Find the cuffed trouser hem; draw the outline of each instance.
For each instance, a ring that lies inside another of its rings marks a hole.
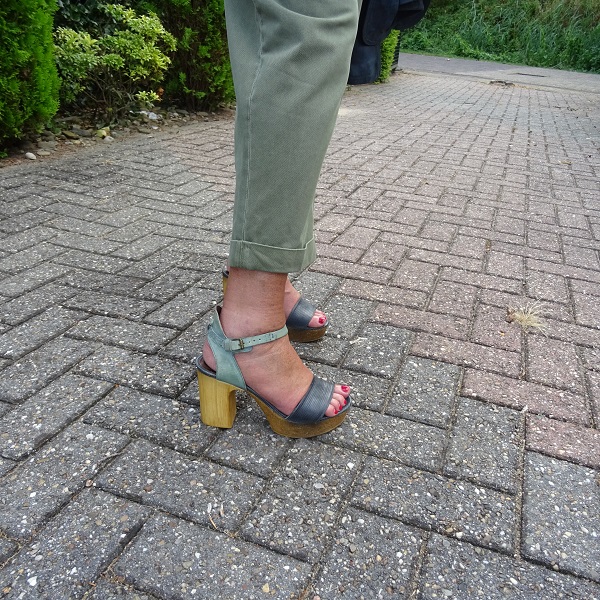
[[[316,247],[314,239],[311,239],[305,247],[298,249],[293,249],[269,246],[243,241],[232,240],[230,245],[229,266],[261,271],[283,273],[299,272],[308,267],[316,258]]]

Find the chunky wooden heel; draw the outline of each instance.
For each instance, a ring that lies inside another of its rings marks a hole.
[[[238,388],[227,383],[218,380],[203,373],[198,370],[199,397],[202,422],[209,426],[228,429],[232,427],[236,416],[236,392]]]

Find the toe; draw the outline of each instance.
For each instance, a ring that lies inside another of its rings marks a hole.
[[[309,323],[309,327],[318,328],[324,326],[327,320],[325,313],[317,309],[314,314]]]

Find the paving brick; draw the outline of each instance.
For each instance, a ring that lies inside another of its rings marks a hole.
[[[280,470],[271,481],[268,490],[246,520],[240,532],[244,538],[293,557],[315,563],[321,554],[326,536],[334,530],[342,501],[348,494],[359,467],[359,457],[350,451],[338,449],[333,455],[327,445],[300,440],[292,447],[283,461]]]
[[[12,364],[6,367],[2,372],[2,378],[0,382],[0,399],[12,403],[19,403],[66,372],[84,358],[93,352],[93,346],[88,343],[71,340],[62,337],[53,340]]]
[[[324,363],[335,366],[339,366],[342,362],[347,354],[350,347],[350,342],[345,339],[326,336],[317,343],[306,344],[302,343],[294,343],[292,344],[300,357],[305,361],[314,361],[320,363]]]
[[[343,283],[339,291],[344,294],[368,300],[376,300],[390,304],[395,304],[407,306],[415,308],[423,308],[427,300],[427,295],[419,291],[379,285],[373,283],[354,280],[348,280]]]
[[[169,300],[199,282],[205,280],[206,274],[191,270],[174,268],[163,275],[139,288],[136,292],[136,296],[143,299],[164,302]]]
[[[493,600],[503,600],[507,598],[571,598],[581,600],[600,598],[600,586],[565,574],[553,572],[544,567],[519,560],[464,543],[433,534],[428,543],[422,578],[419,587],[419,598],[430,600],[442,598],[465,598],[478,597]]]
[[[194,406],[158,396],[151,395],[120,387],[115,389],[105,398],[86,413],[83,421],[133,437],[142,437],[175,450],[197,455],[215,439],[216,435],[214,430],[201,425],[197,398]]]
[[[450,254],[425,250],[416,249],[409,252],[409,259],[416,261],[430,263],[444,267],[454,267],[458,269],[463,269],[478,272],[482,271],[482,262],[481,260],[458,256],[454,256]]]
[[[486,272],[490,274],[509,278],[522,279],[524,275],[524,262],[523,258],[514,254],[508,254],[504,252],[500,252],[492,249],[489,253]]]
[[[463,235],[459,235],[454,241],[450,249],[450,253],[454,255],[464,256],[470,258],[481,260],[483,260],[487,251],[488,240],[486,239],[471,237]]]
[[[565,278],[559,275],[537,271],[529,271],[527,278],[527,293],[530,297],[541,300],[548,300],[554,302],[566,303],[570,300]]]
[[[47,262],[64,252],[64,249],[56,246],[50,243],[42,242],[34,246],[11,254],[0,259],[0,270],[10,273],[19,273],[38,264]]]
[[[131,261],[106,255],[102,255],[78,250],[70,250],[57,256],[52,260],[59,264],[74,267],[87,269],[104,273],[116,274],[122,271],[131,265]]]
[[[320,439],[359,452],[409,464],[419,468],[434,470],[440,469],[445,442],[445,433],[440,429],[412,421],[382,415],[378,413],[357,408],[352,408],[342,426]]]
[[[315,271],[332,275],[384,284],[389,281],[393,273],[393,271],[379,267],[380,268],[365,266],[339,260],[327,258],[320,258],[310,267]]]
[[[67,248],[100,254],[109,254],[122,246],[121,243],[105,239],[88,236],[75,233],[61,233],[52,239],[52,243],[63,248],[62,252]]]
[[[93,316],[85,321],[79,323],[69,330],[68,335],[77,339],[96,341],[141,352],[152,354],[157,352],[177,335],[176,330],[133,322],[125,320],[99,316]]]
[[[575,312],[575,319],[577,324],[593,328],[600,329],[600,312],[599,308],[600,299],[600,295],[594,296],[574,293],[573,297]],[[600,294],[600,285],[597,292]]]
[[[408,357],[400,372],[400,377],[397,383],[392,389],[391,396],[385,412],[392,415],[444,428],[448,426],[450,417],[454,403],[460,371],[457,367],[420,358]]]
[[[576,393],[583,393],[583,384],[580,363],[575,345],[557,340],[548,339],[538,335],[528,337],[528,351],[527,362],[530,379],[543,384],[569,390]]]
[[[61,433],[32,457],[20,464],[0,482],[0,497],[5,498],[0,504],[0,525],[8,535],[20,539],[26,539],[44,524],[47,520],[53,514],[77,492],[83,488],[87,480],[92,479],[107,461],[122,450],[128,440],[123,436],[94,427],[76,423]]]
[[[39,244],[56,236],[56,232],[54,229],[42,226],[27,230],[15,233],[8,233],[2,239],[2,248],[8,253],[18,252],[25,249]]]
[[[522,284],[520,281],[508,278],[462,270],[452,267],[445,267],[441,270],[440,279],[444,281],[451,281],[473,286],[480,288],[503,291],[515,294],[521,293]]]
[[[444,533],[475,544],[509,553],[514,550],[513,534],[516,523],[515,502],[510,496],[463,481],[458,481],[385,461],[380,459],[368,458],[358,480],[352,504],[380,515],[394,518],[423,529]]]
[[[475,302],[476,292],[476,288],[461,284],[445,281],[439,281],[436,286],[432,297],[428,306],[429,311],[441,313],[445,315],[455,315],[464,318],[469,319],[472,313]]]
[[[309,566],[290,557],[281,555],[242,541],[166,515],[158,515],[152,518],[132,544],[114,566],[115,573],[125,581],[134,585],[138,589],[161,598],[183,599],[197,596],[205,598],[234,597],[242,591],[250,597],[261,597],[265,594],[272,594],[279,598],[299,597],[306,585],[310,574]],[[145,549],[152,546],[154,550],[149,556]]]
[[[348,339],[354,338],[362,327],[364,323],[369,317],[373,309],[374,304],[368,301],[350,297],[340,294],[336,294],[329,299],[327,303],[322,309],[327,315],[330,323],[327,334],[330,336],[342,337]]]
[[[518,377],[520,370],[520,359],[519,354],[460,340],[450,339],[435,335],[420,333],[416,337],[410,350],[411,354],[467,367],[488,370],[513,377]]]
[[[71,298],[64,303],[67,307],[86,311],[94,314],[119,318],[138,320],[142,319],[146,315],[157,309],[159,305],[157,302],[147,301],[120,295],[91,291],[85,291]]]
[[[212,318],[212,313],[208,312],[190,326],[180,335],[160,351],[158,355],[177,360],[188,362],[193,361],[197,356],[201,354],[202,347],[207,333],[207,327]]]
[[[405,288],[412,289],[428,293],[432,290],[437,278],[439,267],[434,264],[405,259],[401,264],[392,280],[392,284]]]
[[[518,486],[518,470],[522,432],[522,420],[519,414],[511,410],[467,399],[461,397],[455,417],[456,423],[451,434],[444,472],[449,477],[464,479],[516,495]]]
[[[411,340],[411,335],[408,331],[387,325],[367,323],[353,343],[344,362],[344,367],[362,371],[375,375],[387,377],[392,377],[407,351]]]
[[[596,283],[600,283],[600,272],[596,269],[584,268],[529,258],[525,261],[528,269],[550,273],[568,278],[579,279]]]
[[[507,321],[507,310],[482,304],[479,304],[476,315],[471,334],[471,341],[488,346],[491,346],[514,352],[521,352],[521,332],[519,328],[510,325]]]
[[[380,233],[376,230],[369,228],[360,227],[355,225],[351,225],[336,238],[335,243],[336,245],[345,246],[352,248],[357,248],[365,250],[371,246]]]
[[[301,294],[317,306],[323,306],[329,296],[337,290],[340,284],[340,278],[326,274],[309,271],[305,271],[297,277],[293,279],[293,285]]]
[[[105,346],[99,346],[94,353],[76,367],[76,372],[79,374],[133,388],[145,392],[163,395],[172,398],[178,395],[191,380],[195,371],[191,365],[183,365],[165,358],[145,355],[122,349]]]
[[[371,410],[380,410],[386,400],[391,383],[389,379],[378,377],[355,371],[345,369],[341,369],[331,377],[331,379],[348,385],[352,388],[351,395],[353,405]]]
[[[529,415],[527,419],[527,428],[526,437],[527,449],[549,455],[559,459],[566,460],[600,470],[600,431],[535,415]]]
[[[164,327],[172,327],[182,329],[190,325],[202,314],[215,306],[217,302],[221,297],[221,293],[195,285],[188,290],[178,295],[171,300],[165,303],[159,308],[146,316],[144,320],[148,323]]]
[[[411,581],[416,565],[416,559],[423,541],[423,534],[418,530],[388,519],[384,519],[366,512],[350,508],[342,518],[340,529],[336,536],[334,545],[316,582],[312,588],[319,598],[344,598],[348,599],[374,597],[384,592],[391,596],[408,597]]]
[[[472,369],[466,369],[461,394],[467,396],[477,398],[519,410],[526,408],[530,412],[558,418],[585,425],[589,423],[589,414],[584,396],[535,383],[511,378],[496,374]]]
[[[238,471],[201,459],[195,459],[169,449],[154,445],[141,439],[131,443],[127,449],[104,471],[97,477],[97,485],[104,490],[162,510],[209,527],[213,526],[230,531],[237,529],[241,520],[254,504],[253,496],[264,486],[264,482],[255,476]]]
[[[0,454],[7,458],[19,460],[27,456],[37,449],[77,418],[88,408],[109,391],[111,384],[67,374],[52,383],[2,417],[0,421]]]
[[[144,279],[77,269],[73,269],[68,273],[57,281],[59,284],[72,287],[73,296],[81,290],[86,290],[100,292],[104,294],[128,295],[132,295],[134,291],[142,286],[147,282]]]
[[[525,467],[523,515],[524,519],[522,545],[521,551],[526,557],[561,570],[580,575],[594,581],[600,581],[600,546],[597,541],[600,534],[600,498],[597,487],[597,473],[589,468],[528,452]]]
[[[86,316],[85,313],[64,309],[60,307],[51,307],[42,313],[0,335],[0,356],[10,359],[17,359],[52,339],[57,337],[66,331],[80,319]]]
[[[2,281],[2,294],[7,297],[17,298],[25,294],[57,279],[69,271],[69,267],[62,265],[57,265],[50,263],[38,265],[22,273],[5,277]]]

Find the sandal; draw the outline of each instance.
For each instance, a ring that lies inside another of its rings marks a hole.
[[[329,323],[327,317],[323,326],[317,327],[310,327],[309,324],[317,308],[308,301],[301,297],[292,309],[286,320],[286,324],[290,341],[301,342],[309,342],[316,341],[324,337]],[[229,274],[228,269],[224,268],[222,272],[223,282],[223,293],[226,291]]]
[[[311,384],[307,392],[290,415],[285,415],[253,390],[247,386],[235,358],[235,353],[251,351],[252,347],[279,339],[287,334],[286,325],[274,332],[238,339],[230,339],[224,334],[219,317],[218,307],[208,328],[208,342],[217,363],[217,372],[210,369],[200,355],[196,360],[199,389],[201,420],[206,425],[222,428],[232,428],[236,413],[236,399],[235,392],[239,390],[246,391],[256,402],[265,415],[273,431],[282,436],[293,438],[309,438],[329,432],[341,424],[345,418],[351,403],[349,395],[346,404],[334,417],[326,417],[325,412],[329,406],[334,390],[334,384],[314,376]]]

